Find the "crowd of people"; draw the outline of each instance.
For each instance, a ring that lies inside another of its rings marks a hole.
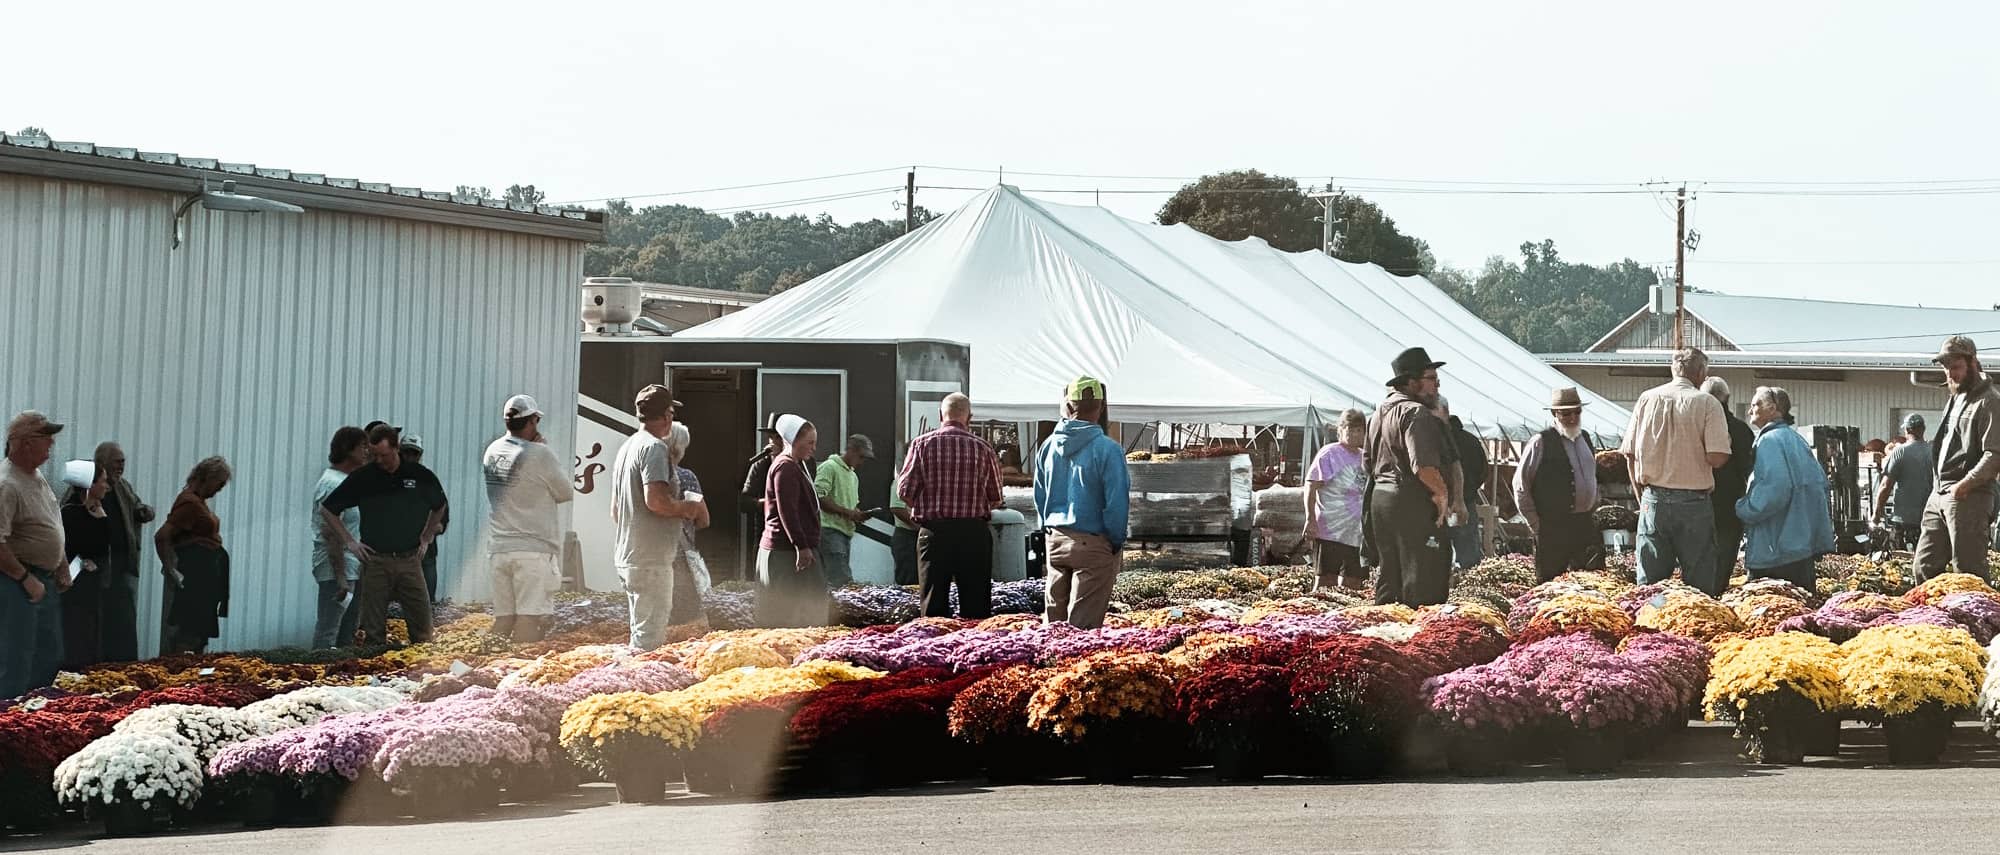
[[[992,512],[1003,505],[1001,456],[972,430],[972,400],[954,393],[940,402],[941,425],[907,444],[888,508],[860,508],[859,470],[876,457],[873,440],[857,433],[821,461],[817,425],[795,414],[773,414],[762,428],[767,443],[746,474],[739,507],[756,521],[759,622],[769,626],[819,625],[830,620],[831,590],[852,582],[851,552],[858,525],[892,515],[896,582],[917,585],[923,615],[981,618],[991,615]],[[1640,395],[1620,447],[1639,504],[1635,564],[1642,584],[1679,576],[1689,585],[1720,595],[1740,551],[1747,573],[1811,586],[1814,559],[1835,549],[1825,471],[1794,425],[1794,400],[1783,387],[1757,387],[1744,424],[1729,411],[1730,390],[1695,347],[1673,354],[1670,381]],[[1321,587],[1366,588],[1373,568],[1375,602],[1418,606],[1445,602],[1453,564],[1468,568],[1485,552],[1477,510],[1488,467],[1483,444],[1450,415],[1437,362],[1420,346],[1398,354],[1374,415],[1348,409],[1306,472],[1305,533]],[[136,658],[142,530],[156,515],[125,479],[126,455],[114,442],[62,467],[63,499],[41,474],[63,425],[30,410],[8,422],[0,502],[0,640],[0,698],[50,683],[59,669]],[[436,474],[422,464],[423,441],[385,422],[335,430],[316,486],[311,570],[318,587],[312,644],[386,643],[390,604],[401,610],[412,642],[429,640],[437,592],[436,541],[449,524],[449,502]],[[1937,438],[1925,441],[1925,420],[1912,414],[1886,460],[1875,513],[1914,548],[1919,579],[1955,569],[1985,577],[2000,465],[2000,399],[1969,337],[1950,337],[1936,356],[1950,387]],[[628,599],[631,644],[657,648],[672,626],[701,622],[710,577],[694,536],[710,524],[709,507],[685,458],[692,440],[669,388],[650,384],[634,397],[640,427],[618,451],[611,472],[612,559]],[[1110,422],[1106,385],[1086,375],[1064,388],[1061,420],[1035,454],[1032,476],[1037,525],[1046,535],[1046,620],[1088,628],[1102,625],[1129,531],[1129,475],[1122,446],[1105,434]],[[496,632],[522,643],[546,636],[562,579],[560,506],[574,499],[572,476],[539,432],[544,412],[530,396],[514,395],[502,405],[502,432],[481,459],[490,508],[485,539]],[[1535,536],[1538,578],[1601,566],[1597,441],[1581,427],[1584,402],[1574,386],[1551,390],[1549,425],[1526,442],[1511,485],[1513,501]],[[195,463],[152,538],[164,584],[162,650],[202,652],[229,613],[230,559],[212,501],[232,480],[230,464],[219,455]]]
[[[1758,386],[1749,402],[1747,423],[1730,412],[1730,385],[1708,374],[1708,357],[1696,347],[1672,355],[1671,380],[1640,395],[1619,448],[1639,504],[1635,562],[1641,584],[1674,577],[1716,596],[1722,593],[1739,557],[1750,578],[1781,578],[1810,589],[1815,559],[1836,549],[1826,470],[1795,426],[1793,398],[1784,387]],[[1372,416],[1355,409],[1342,413],[1333,441],[1319,450],[1306,472],[1305,533],[1321,586],[1362,590],[1375,567],[1375,602],[1418,606],[1445,602],[1452,567],[1474,564],[1484,552],[1474,505],[1487,463],[1478,443],[1448,412],[1438,368],[1423,348],[1410,348],[1392,360],[1389,393]],[[1905,437],[1887,456],[1875,511],[1906,545],[1914,545],[1919,579],[1954,569],[1985,577],[2000,465],[2000,394],[1985,375],[1972,339],[1956,336],[1947,339],[1934,359],[1946,372],[1949,395],[1937,440],[1925,442],[1925,421],[1914,413],[1904,421]],[[1603,568],[1602,536],[1592,513],[1601,505],[1596,439],[1581,427],[1585,401],[1574,386],[1551,390],[1549,426],[1524,443],[1511,486],[1514,504],[1534,535],[1536,573],[1543,582],[1572,570]]]

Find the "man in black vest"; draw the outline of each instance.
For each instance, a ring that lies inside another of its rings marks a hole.
[[[1530,439],[1517,469],[1513,486],[1515,501],[1537,536],[1535,559],[1538,579],[1544,582],[1572,569],[1602,569],[1601,538],[1591,516],[1599,498],[1592,438],[1580,427],[1583,403],[1575,387],[1554,389],[1549,407],[1555,424]]]

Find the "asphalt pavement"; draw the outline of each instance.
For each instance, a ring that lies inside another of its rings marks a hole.
[[[0,849],[146,855],[179,852],[249,855],[390,852],[440,855],[509,853],[828,853],[1141,853],[1145,852],[1366,853],[1663,853],[1994,852],[1994,787],[2000,779],[2000,742],[1962,724],[1944,763],[1934,767],[1887,767],[1878,732],[1849,726],[1842,755],[1793,767],[1753,766],[1733,758],[1726,728],[1700,728],[1612,775],[1575,776],[1557,767],[1532,767],[1503,778],[1467,779],[1438,776],[1358,783],[1278,779],[1254,784],[1221,784],[1205,774],[1111,786],[1074,782],[990,787],[978,780],[856,795],[745,801],[682,795],[659,805],[618,805],[609,785],[588,785],[545,804],[504,806],[475,818],[444,822],[390,821],[322,827],[247,831],[224,826],[132,839],[104,839],[77,825],[51,835],[0,839]]]

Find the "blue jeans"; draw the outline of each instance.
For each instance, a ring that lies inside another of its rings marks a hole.
[[[823,529],[819,550],[819,558],[823,575],[829,588],[840,588],[852,583],[850,559],[851,549],[851,536],[829,529]]]
[[[1483,549],[1481,541],[1481,526],[1472,500],[1469,496],[1462,512],[1462,524],[1448,528],[1448,533],[1453,546],[1456,566],[1462,569],[1471,567],[1483,560]]]
[[[1650,487],[1645,489],[1639,516],[1636,554],[1639,584],[1657,583],[1671,577],[1677,564],[1681,570],[1684,582],[1713,596],[1721,595],[1727,580],[1719,570],[1716,558],[1716,533],[1713,508],[1708,492]]]
[[[63,651],[60,595],[51,574],[36,572],[36,576],[43,584],[46,593],[40,602],[31,603],[22,584],[0,576],[0,700],[11,699],[52,684],[59,669]]]
[[[312,644],[313,649],[353,646],[359,616],[360,589],[358,580],[350,581],[351,598],[345,607],[340,604],[335,582],[330,580],[318,582],[317,611]]]

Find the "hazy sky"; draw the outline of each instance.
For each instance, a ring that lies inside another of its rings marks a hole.
[[[842,218],[896,217],[904,165],[984,169],[918,169],[919,185],[990,186],[1000,165],[1022,189],[1173,189],[1182,177],[1240,167],[1380,189],[1384,180],[1605,183],[1593,190],[1639,189],[1646,180],[1817,182],[1957,180],[1950,195],[1730,195],[1721,189],[1802,189],[1793,185],[1698,185],[1689,224],[1703,234],[1688,283],[1735,293],[1968,306],[1999,303],[2000,149],[2000,13],[1992,4],[1772,3],[957,3],[682,3],[9,4],[6,86],[0,88],[0,128],[37,124],[68,138],[433,188],[534,182],[559,202],[882,170],[850,178],[657,199],[712,207],[749,206],[880,189],[855,198],[784,207]],[[1575,261],[1671,260],[1673,219],[1653,195],[1397,193],[1363,191],[1447,263],[1465,268],[1547,237]],[[1149,221],[1166,193],[1104,195],[1103,205]],[[922,190],[919,204],[948,211],[972,191]],[[1138,180],[1029,176],[1022,171],[1164,177]],[[1089,203],[1090,194],[1037,194],[1056,201]],[[1837,185],[1906,191],[1909,185]]]

